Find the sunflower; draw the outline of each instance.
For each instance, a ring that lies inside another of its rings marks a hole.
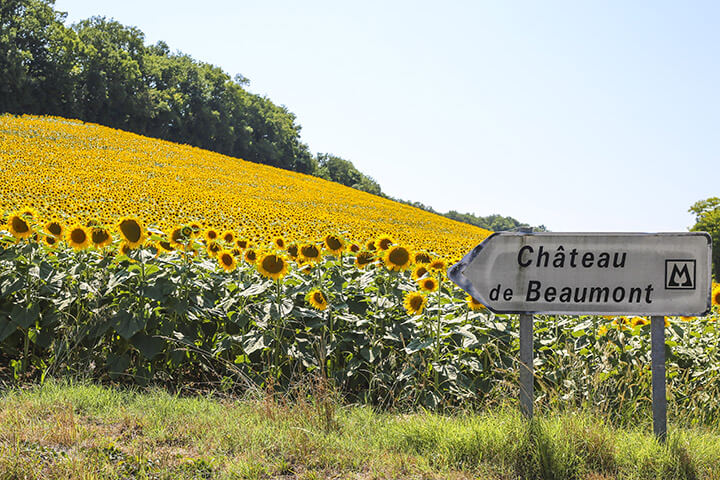
[[[248,240],[244,239],[237,239],[235,243],[237,248],[243,250],[250,247]]]
[[[608,328],[606,325],[601,325],[598,329],[597,335],[599,336],[603,336],[606,335],[609,329]]]
[[[218,232],[214,229],[212,228],[208,228],[205,232],[205,239],[209,242],[215,241],[217,240],[219,236]]]
[[[375,244],[379,250],[387,250],[397,242],[393,238],[387,235],[381,235],[375,240]]]
[[[312,272],[313,268],[313,264],[311,263],[307,263],[299,262],[297,265],[297,272],[303,274],[308,275]]]
[[[720,284],[717,284],[713,286],[711,297],[712,301],[712,305],[715,306],[720,305]]]
[[[256,264],[258,271],[264,276],[274,280],[278,280],[286,274],[288,270],[287,263],[281,256],[274,253],[269,253],[260,256]]]
[[[410,292],[405,295],[403,304],[406,311],[409,315],[416,315],[421,314],[426,302],[426,297],[422,293],[416,292]]]
[[[118,228],[124,241],[128,243],[131,248],[135,248],[141,245],[145,239],[145,234],[141,223],[137,219],[126,217],[121,219],[118,225]]]
[[[102,228],[93,228],[91,231],[90,238],[93,245],[97,248],[102,248],[108,245],[112,242],[112,238],[110,233],[106,229]]]
[[[30,221],[35,220],[39,218],[38,212],[33,207],[27,206],[22,208],[22,209],[18,211],[18,215],[19,215],[25,219]]]
[[[428,269],[423,264],[416,266],[412,274],[412,278],[416,280],[419,279],[427,274],[428,274]]]
[[[437,259],[430,262],[429,267],[432,271],[439,272],[445,272],[446,268],[446,264],[443,260],[439,259]]]
[[[69,245],[76,249],[84,249],[89,245],[90,241],[90,235],[85,227],[79,224],[76,224],[68,230],[66,240]]]
[[[312,289],[305,298],[308,302],[314,309],[322,311],[327,309],[328,305],[327,301],[324,296],[322,292],[318,289]]]
[[[191,230],[191,236],[194,237],[200,234],[202,227],[199,222],[193,222],[189,224],[189,226]]]
[[[118,247],[118,254],[121,255],[129,255],[129,254],[132,249],[132,247],[127,243],[128,242],[122,241]]]
[[[386,266],[391,270],[403,270],[409,267],[411,260],[411,254],[409,250],[402,246],[392,246],[386,250],[386,253],[384,259]]]
[[[299,251],[297,244],[293,243],[289,245],[288,244],[287,251],[291,258],[295,259],[298,257]]]
[[[53,248],[57,246],[59,242],[58,238],[52,235],[43,235],[43,241],[47,247]]]
[[[375,241],[373,240],[371,240],[366,243],[366,249],[370,251],[375,251],[376,249]]]
[[[210,241],[207,245],[206,250],[209,256],[212,257],[216,257],[221,250],[223,250],[221,245],[218,242],[214,241]]]
[[[177,247],[184,247],[189,241],[192,235],[191,232],[188,236],[186,229],[189,227],[176,226],[171,232],[169,240],[169,243]]]
[[[361,248],[358,244],[354,243],[350,243],[347,248],[348,252],[355,254],[359,252],[361,249]]]
[[[226,272],[230,272],[236,269],[237,263],[235,258],[232,253],[226,250],[220,250],[217,256],[218,262],[221,268],[223,268]]]
[[[64,229],[62,225],[59,221],[54,219],[47,222],[44,227],[45,231],[49,234],[57,238],[61,238],[64,233]]]
[[[307,261],[316,261],[320,259],[320,249],[316,245],[312,244],[306,244],[300,247],[300,251],[302,258]]]
[[[337,254],[342,252],[345,246],[343,240],[339,237],[332,234],[328,234],[324,239],[324,243],[327,250],[334,254]]]
[[[413,259],[415,264],[428,264],[431,262],[431,258],[429,254],[425,252],[416,252]]]
[[[272,242],[275,247],[276,248],[280,249],[284,249],[286,245],[286,243],[283,237],[281,236],[277,236],[273,238]]]
[[[642,326],[646,325],[650,323],[648,319],[644,318],[645,317],[633,316],[629,321],[631,327]]]
[[[224,242],[228,244],[230,244],[234,243],[235,239],[235,233],[230,230],[226,230],[226,231],[222,233],[221,237]]]
[[[253,249],[246,249],[244,253],[244,258],[246,262],[250,264],[254,264],[257,260],[257,254],[255,250]]]
[[[30,225],[26,219],[24,219],[22,215],[16,213],[16,214],[10,216],[8,223],[8,228],[10,232],[13,236],[17,238],[24,239],[29,238],[32,234],[32,229]]]
[[[372,252],[366,251],[361,251],[355,256],[355,260],[354,262],[356,267],[360,269],[364,269],[368,265],[374,262],[375,258]]]
[[[419,287],[423,290],[427,292],[433,292],[437,290],[439,285],[436,279],[432,277],[426,277],[428,278],[423,278],[418,281]]]
[[[476,299],[470,295],[467,295],[465,300],[468,307],[470,309],[474,311],[481,310],[485,308],[485,306],[480,302]]]

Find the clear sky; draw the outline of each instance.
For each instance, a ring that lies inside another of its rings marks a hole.
[[[294,111],[302,128],[302,139],[313,152],[330,152],[352,161],[358,169],[376,179],[388,195],[423,203],[443,212],[451,209],[483,215],[497,213],[556,231],[684,231],[695,222],[687,210],[694,202],[720,193],[720,2],[712,1],[477,1],[254,1],[56,0],[56,9],[68,12],[68,24],[98,14],[142,29],[149,44],[163,39],[172,48],[251,79],[250,90]]]

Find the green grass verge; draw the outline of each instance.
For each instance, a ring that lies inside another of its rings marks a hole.
[[[614,428],[588,413],[565,413],[543,417],[528,425],[513,408],[446,416],[428,413],[402,414],[378,413],[370,408],[297,400],[291,403],[267,398],[226,399],[174,396],[160,390],[130,391],[80,383],[50,382],[40,386],[5,390],[0,398],[0,478],[117,478],[362,479],[459,479],[472,478],[503,479],[528,478],[551,479],[720,479],[720,431],[705,429],[679,429],[671,424],[668,444],[658,444],[645,428],[635,430]]]

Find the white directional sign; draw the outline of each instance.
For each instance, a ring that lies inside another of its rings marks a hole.
[[[704,232],[641,234],[611,233],[518,233],[503,232],[493,234],[449,269],[449,278],[495,313],[531,313],[673,315],[702,315],[710,309],[711,275],[711,238]]]

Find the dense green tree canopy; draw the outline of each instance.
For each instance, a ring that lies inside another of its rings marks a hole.
[[[689,211],[695,215],[696,221],[695,225],[689,230],[693,231],[703,231],[709,233],[712,239],[712,252],[713,276],[716,281],[720,280],[720,198],[716,197],[712,197],[705,200],[698,201],[690,207]]]

